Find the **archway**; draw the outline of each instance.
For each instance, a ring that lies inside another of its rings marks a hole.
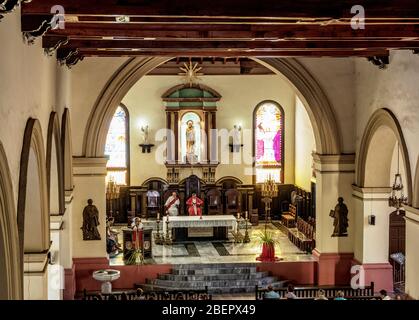
[[[0,284],[0,300],[13,300],[22,299],[23,295],[22,273],[22,269],[16,266],[21,265],[21,261],[19,245],[19,241],[15,211],[12,182],[5,152],[0,141]]]
[[[62,118],[61,144],[62,148],[63,159],[64,165],[64,191],[72,191],[74,187],[73,176],[73,159],[72,146],[71,123],[70,112],[68,108],[65,108]]]
[[[319,154],[340,154],[341,146],[341,136],[333,111],[332,107],[326,95],[311,74],[295,59],[254,59],[267,66],[276,73],[285,77],[297,91],[307,110],[313,125],[316,143],[316,149]],[[106,135],[113,115],[117,107],[134,84],[146,74],[163,63],[171,59],[166,57],[152,57],[150,58],[134,58],[127,61],[124,65],[119,68],[109,80],[99,96],[90,114],[84,135],[83,152],[85,157],[103,157],[106,139]]]
[[[392,237],[394,237],[394,228],[398,227],[397,232],[406,230],[394,223],[394,208],[389,207],[388,200],[389,194],[395,173],[399,171],[399,157],[400,159],[400,173],[403,179],[405,193],[408,197],[409,205],[412,201],[412,181],[408,151],[399,122],[393,113],[387,109],[378,109],[371,117],[364,132],[356,162],[356,183],[358,187],[362,188],[364,196],[359,200],[361,204],[358,208],[363,211],[357,213],[358,220],[356,229],[358,234],[357,241],[362,241],[362,245],[356,245],[355,253],[367,271],[366,279],[376,282],[377,286],[392,290],[393,284],[398,279],[393,279],[392,267],[389,262],[389,255],[395,247],[403,248],[403,242],[400,246],[400,234],[397,234],[396,245],[392,244]],[[369,221],[371,215],[375,217],[374,222]],[[394,268],[393,260],[391,262]]]
[[[30,118],[27,123],[24,135],[20,164],[19,189],[18,199],[17,218],[20,246],[20,255],[22,258],[24,270],[24,293],[25,299],[45,299],[47,296],[47,275],[45,271],[48,262],[47,255],[50,245],[48,198],[45,153],[44,142],[40,124],[38,120]]]
[[[60,255],[63,248],[61,227],[62,223],[62,217],[65,211],[64,204],[65,197],[64,192],[63,164],[63,155],[61,145],[61,135],[58,114],[55,112],[51,112],[49,122],[47,136],[46,164],[47,174],[47,186],[49,201],[49,212],[51,216],[51,228],[50,232],[51,242],[50,255],[53,262],[48,265],[48,282],[55,285],[49,285],[48,292],[48,299],[53,300],[61,300],[61,291],[63,280],[60,271],[60,266],[61,262]]]
[[[55,215],[63,214],[64,210],[64,189],[63,166],[63,156],[61,144],[61,135],[58,116],[56,112],[52,112],[50,115],[47,137],[46,165],[47,173],[47,184],[49,200],[49,210],[50,214]]]

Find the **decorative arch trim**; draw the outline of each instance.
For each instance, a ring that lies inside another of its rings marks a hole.
[[[46,167],[44,142],[40,123],[38,119],[29,118],[25,130],[20,163],[19,188],[17,212],[17,221],[21,256],[23,259],[23,254],[26,253],[24,247],[25,221],[26,212],[25,211],[27,190],[29,158],[31,149],[34,151],[36,158],[39,177],[39,187],[37,191],[40,193],[41,231],[41,242],[42,246],[39,250],[39,252],[43,252],[49,249],[50,245],[50,239],[49,226],[50,222],[49,215],[49,211]],[[37,190],[30,190],[30,192],[34,192]]]
[[[154,181],[158,181],[166,185],[169,185],[169,183],[164,179],[157,177],[152,177],[148,179],[143,182],[141,186],[143,187],[147,187],[149,183]]]
[[[414,194],[413,201],[413,205],[415,208],[419,208],[419,158],[418,156],[416,167],[415,177]]]
[[[68,108],[65,108],[62,118],[61,138],[62,154],[63,161],[64,183],[64,191],[72,191],[74,187],[73,176],[73,157],[72,144],[71,123],[70,112]],[[106,135],[105,140],[106,142]]]
[[[228,180],[231,180],[237,183],[238,184],[243,184],[243,181],[237,178],[238,177],[230,176],[225,176],[217,180],[215,184],[217,185],[221,185],[224,182]]]
[[[3,269],[4,274],[0,275],[2,285],[6,292],[7,297],[2,297],[11,300],[18,300],[23,298],[23,271],[21,267],[22,263],[19,244],[19,237],[17,225],[13,188],[10,172],[5,151],[1,142],[0,143],[0,226],[2,238],[0,237],[1,245],[4,249],[3,255],[5,271]]]
[[[183,84],[182,84],[171,88],[165,92],[162,96],[162,99],[171,98],[171,97],[175,92],[180,91],[184,89],[197,89],[202,91],[206,91],[212,95],[212,97],[208,97],[217,99],[217,101],[221,99],[221,95],[215,90],[205,85],[201,84],[195,84],[191,86]]]
[[[59,214],[63,214],[65,210],[64,205],[65,201],[64,184],[64,166],[61,136],[58,114],[55,112],[51,112],[49,120],[47,138],[46,161],[47,183],[48,197],[49,201],[51,197],[51,184],[52,174],[51,170],[52,166],[52,147],[55,143],[56,158],[57,162],[57,167],[59,190],[58,189],[59,203]],[[57,214],[55,211],[54,214]]]
[[[359,151],[356,158],[356,185],[360,187],[365,187],[366,173],[366,164],[369,147],[372,139],[379,128],[386,127],[392,131],[396,138],[400,147],[407,180],[406,183],[408,191],[408,200],[410,205],[412,202],[412,197],[413,193],[412,188],[412,177],[409,156],[407,147],[401,127],[396,117],[391,110],[384,108],[377,110],[373,113],[366,126],[361,142]]]

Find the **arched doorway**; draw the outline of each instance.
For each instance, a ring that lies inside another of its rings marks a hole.
[[[61,261],[60,257],[62,248],[62,234],[61,230],[63,225],[64,203],[63,157],[61,142],[61,135],[58,114],[55,112],[51,112],[49,121],[47,137],[46,163],[47,175],[47,185],[49,201],[49,210],[51,222],[51,228],[50,232],[51,242],[51,247],[50,252],[51,262],[48,266],[48,281],[50,284],[48,290],[48,300],[62,300],[62,291],[64,279],[61,270]]]
[[[47,299],[48,295],[48,279],[46,269],[48,261],[48,254],[50,247],[50,239],[47,180],[44,141],[40,124],[38,120],[30,118],[27,123],[25,131],[20,164],[19,187],[17,217],[20,245],[21,256],[23,264],[22,267],[24,271],[24,299]]]
[[[412,200],[412,181],[408,151],[399,122],[392,112],[387,109],[378,109],[371,117],[365,129],[357,159],[356,183],[358,187],[362,188],[364,194],[362,212],[356,213],[365,219],[358,219],[356,228],[357,232],[357,239],[362,239],[362,244],[356,245],[355,256],[363,264],[367,265],[366,270],[373,264],[376,269],[371,271],[366,277],[371,280],[375,280],[378,289],[384,288],[393,290],[393,261],[389,261],[390,254],[395,250],[404,250],[405,224],[401,222],[403,218],[399,217],[400,213],[394,213],[395,208],[390,207],[388,201],[395,174],[400,171],[404,185],[404,192],[408,197],[409,204]],[[370,219],[372,216],[376,217],[373,224]]]
[[[18,267],[21,263],[18,234],[12,183],[6,156],[2,143],[0,141],[0,284],[0,300],[11,300],[22,299],[23,295],[22,273],[22,269]]]

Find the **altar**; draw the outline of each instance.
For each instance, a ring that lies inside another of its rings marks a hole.
[[[222,240],[228,240],[228,231],[237,229],[237,219],[232,215],[208,215],[204,216],[203,215],[201,220],[199,216],[169,216],[169,227],[172,231],[172,239],[176,242],[182,241],[203,239]],[[163,231],[166,232],[167,224],[166,225],[167,217],[165,217],[163,225],[164,225]]]

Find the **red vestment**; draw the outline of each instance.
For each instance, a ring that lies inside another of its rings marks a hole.
[[[195,196],[193,196],[189,198],[186,203],[188,207],[188,212],[189,216],[202,216],[202,211],[201,206],[203,205],[204,201],[199,198]]]

